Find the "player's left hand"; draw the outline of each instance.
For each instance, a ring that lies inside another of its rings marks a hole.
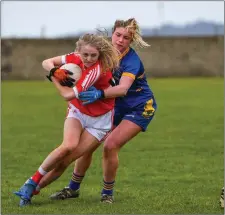
[[[83,105],[91,104],[92,103],[104,97],[104,93],[103,90],[98,90],[93,86],[91,87],[87,90],[87,91],[79,93],[79,98],[82,102],[83,100]]]

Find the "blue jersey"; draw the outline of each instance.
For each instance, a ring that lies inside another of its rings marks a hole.
[[[134,80],[133,84],[132,84],[127,93],[126,96],[116,98],[116,104],[115,102],[116,107],[132,108],[130,109],[132,109],[137,107],[142,104],[146,103],[148,101],[152,98],[154,98],[153,93],[148,84],[147,81],[145,73],[143,64],[136,52],[132,48],[128,48],[120,57],[120,67],[116,70],[114,71],[113,75],[116,85],[118,85],[121,77],[123,76],[127,76],[133,78]]]

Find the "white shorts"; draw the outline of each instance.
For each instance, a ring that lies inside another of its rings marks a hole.
[[[103,115],[97,117],[93,117],[82,113],[74,106],[75,105],[69,104],[67,117],[65,118],[75,118],[79,120],[83,128],[86,129],[86,130],[100,141],[103,141],[109,133],[111,130],[113,126],[113,122],[114,110],[112,110]]]

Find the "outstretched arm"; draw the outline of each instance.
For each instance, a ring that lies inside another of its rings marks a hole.
[[[129,88],[130,88],[134,81],[135,80],[131,78],[126,76],[122,76],[120,80],[119,85],[105,89],[104,92],[104,97],[106,98],[110,98],[121,97],[126,95]]]
[[[119,85],[105,89],[104,91],[102,90],[96,90],[98,89],[91,87],[88,91],[84,92],[81,92],[79,95],[79,99],[82,100],[84,105],[92,103],[99,99],[121,97],[126,95],[129,88],[130,88],[134,81],[134,79],[130,77],[124,76],[122,76],[120,80],[120,81]]]

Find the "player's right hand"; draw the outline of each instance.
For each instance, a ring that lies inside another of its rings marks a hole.
[[[71,81],[75,81],[75,80],[68,76],[74,74],[70,71],[63,69],[57,68],[59,67],[55,67],[53,68],[49,71],[49,73],[46,77],[51,81],[52,81],[51,78],[53,75],[56,78],[60,81],[66,80],[66,79],[70,78]]]
[[[64,80],[68,78],[70,77],[68,76],[73,74],[73,73],[65,69],[57,69],[53,72],[53,76],[59,80],[60,81]]]
[[[60,84],[63,86],[72,87],[74,86],[73,81],[74,83],[74,79],[70,78],[67,78],[61,81],[60,80]]]
[[[51,77],[54,76],[54,72],[59,68],[57,67],[55,67],[50,70],[48,75],[45,76],[48,78],[48,80],[52,82]]]

